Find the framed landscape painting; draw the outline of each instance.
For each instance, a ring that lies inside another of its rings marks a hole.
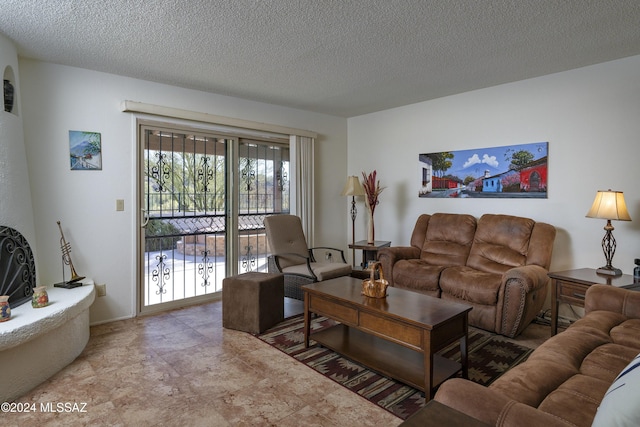
[[[548,142],[537,142],[535,143],[465,150],[419,154],[419,188],[418,197],[423,198],[547,198],[548,182],[547,170],[548,156]]]
[[[101,149],[101,134],[96,132],[74,131],[69,131],[70,170],[102,170]]]

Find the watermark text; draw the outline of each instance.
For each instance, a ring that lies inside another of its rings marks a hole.
[[[30,402],[4,402],[0,404],[0,412],[7,413],[27,413],[31,412],[36,413],[87,413],[87,402]]]

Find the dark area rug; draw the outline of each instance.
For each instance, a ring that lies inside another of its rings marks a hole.
[[[303,316],[299,315],[288,319],[259,335],[258,338],[275,347],[345,387],[405,420],[425,404],[424,393],[407,385],[381,375],[333,351],[319,345],[312,340],[309,348],[304,348]],[[470,327],[468,340],[469,356],[469,379],[481,385],[488,385],[509,369],[525,360],[533,350],[516,344],[501,336]],[[335,321],[322,317],[312,319],[312,333],[335,325]],[[453,344],[438,353],[453,360],[460,361],[459,345]]]

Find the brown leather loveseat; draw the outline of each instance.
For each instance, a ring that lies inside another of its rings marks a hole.
[[[442,384],[436,394],[435,400],[490,425],[509,427],[558,426],[601,426],[640,425],[640,410],[638,406],[638,390],[640,386],[640,370],[636,369],[640,350],[640,292],[606,285],[592,285],[586,293],[584,317],[559,334],[552,337],[536,349],[525,362],[511,369],[487,387],[459,378],[449,380]]]
[[[556,232],[553,226],[526,218],[506,215],[486,214],[477,220],[472,215],[460,214],[436,213],[432,215],[423,214],[418,218],[411,237],[410,246],[381,248],[378,254],[385,276],[393,286],[467,304],[473,307],[469,315],[470,325],[511,337],[518,335],[535,317],[544,304],[549,282],[547,275]]]

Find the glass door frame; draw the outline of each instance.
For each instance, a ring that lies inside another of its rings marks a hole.
[[[231,177],[237,175],[230,172],[228,168],[232,167],[231,158],[233,147],[238,144],[237,137],[203,127],[171,122],[165,122],[138,118],[136,125],[136,194],[136,247],[135,251],[136,261],[136,315],[146,315],[186,306],[209,302],[221,299],[221,290],[212,293],[174,300],[151,305],[145,305],[145,285],[146,279],[145,258],[145,226],[149,219],[146,212],[146,205],[144,184],[145,176],[144,156],[145,146],[145,130],[150,129],[166,130],[170,132],[178,132],[204,134],[208,137],[223,139],[227,140],[225,155],[225,238],[225,277],[234,274],[234,266],[237,272],[237,255],[234,260],[233,252],[228,249],[234,246],[238,231],[229,227],[238,222],[233,220],[229,224],[229,219],[233,217],[233,210],[228,205],[238,203],[233,201],[234,197],[229,193],[234,186]]]
[[[281,135],[266,136],[262,135],[257,136],[249,130],[237,132],[233,130],[226,132],[218,130],[215,126],[209,126],[205,123],[173,121],[163,121],[137,117],[136,122],[136,183],[135,187],[136,211],[135,227],[136,233],[135,253],[136,257],[136,288],[135,292],[136,304],[136,315],[150,314],[167,310],[221,299],[221,291],[209,294],[171,301],[148,306],[144,306],[145,266],[144,260],[145,236],[145,223],[148,219],[145,213],[144,186],[145,173],[144,162],[144,129],[153,128],[177,132],[196,133],[227,140],[225,162],[225,277],[238,274],[240,261],[239,238],[241,230],[239,226],[240,208],[240,141],[247,138],[261,140],[266,143],[270,141],[290,147],[290,141]],[[290,202],[294,199],[291,194]]]

